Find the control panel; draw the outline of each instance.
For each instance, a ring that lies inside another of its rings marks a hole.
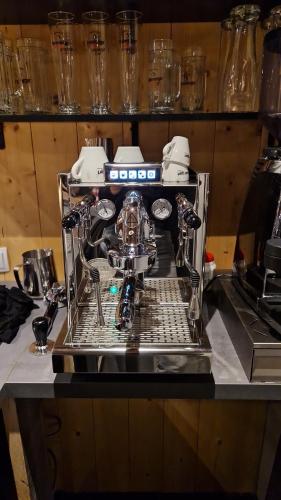
[[[105,183],[110,184],[146,184],[157,184],[161,183],[161,179],[162,167],[161,163],[132,163],[128,164],[112,163],[105,163],[104,168],[105,179]]]

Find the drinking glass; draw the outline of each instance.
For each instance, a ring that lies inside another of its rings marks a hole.
[[[19,113],[19,107],[22,92],[16,56],[12,48],[12,41],[5,39],[0,33],[0,113]]]
[[[46,78],[47,60],[47,50],[44,42],[31,38],[22,38],[17,40],[16,45],[18,64],[23,96],[23,104],[25,112],[48,112],[50,109],[50,98],[48,90],[48,79]]]
[[[168,39],[154,39],[151,48],[149,51],[149,62],[148,83],[149,105],[150,111],[157,113],[168,113],[174,111],[176,101],[179,97],[181,84],[181,69],[180,65],[176,60],[175,53],[173,49],[172,40]]]
[[[65,113],[70,114],[79,112],[80,107],[76,100],[76,57],[77,57],[74,40],[74,14],[69,12],[57,11],[48,13],[51,37],[52,50],[58,96],[58,109],[60,113]]]
[[[110,111],[109,104],[109,95],[107,73],[107,59],[106,36],[106,27],[109,16],[108,14],[100,11],[91,11],[82,14],[82,18],[84,30],[85,43],[87,51],[89,77],[90,81],[91,107],[91,112],[95,114],[105,114]]]
[[[202,49],[199,47],[191,47],[186,49],[182,58],[182,78],[181,101],[181,106],[184,111],[194,111],[203,109],[205,90],[205,64],[206,58],[202,53]]]
[[[130,114],[138,112],[138,88],[139,68],[138,45],[138,23],[142,14],[139,12],[134,10],[120,11],[115,15],[119,24],[119,42],[121,62],[120,73],[121,83],[122,112]]]
[[[233,19],[233,25],[232,40],[228,58],[224,77],[222,106],[224,111],[244,112],[255,111],[257,104],[258,85],[257,74],[256,49],[256,27],[260,12],[259,6],[250,4],[234,7],[231,12]]]
[[[219,81],[219,85],[218,90],[219,88],[218,101],[218,107],[219,111],[223,111],[223,103],[224,81],[225,75],[227,62],[229,55],[231,44],[232,39],[233,21],[232,17],[227,19],[223,20],[221,24],[221,45],[222,61],[220,70]]]

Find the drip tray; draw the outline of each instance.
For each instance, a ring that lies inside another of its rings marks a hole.
[[[59,356],[114,356],[121,357],[132,355],[149,357],[159,354],[172,356],[185,355],[209,356],[211,351],[210,345],[203,329],[201,321],[198,321],[195,328],[191,326],[187,317],[189,288],[185,280],[181,278],[149,279],[145,280],[145,290],[140,303],[136,310],[133,328],[126,332],[120,332],[115,327],[115,313],[120,291],[116,294],[110,293],[111,287],[121,288],[122,280],[113,279],[101,282],[101,296],[103,313],[105,325],[101,327],[97,325],[97,309],[95,295],[88,282],[75,313],[72,325],[68,331],[65,325],[56,343],[53,354],[53,358]],[[68,371],[64,369],[58,371]]]
[[[96,307],[83,307],[79,309],[77,319],[64,342],[66,346],[92,347],[100,352],[104,350],[121,351],[136,351],[140,352],[146,350],[170,349],[183,350],[198,345],[197,339],[193,339],[189,327],[186,307],[174,306],[159,307],[153,306],[141,307],[136,313],[133,328],[128,332],[119,332],[115,327],[114,321],[116,305],[102,307],[105,323],[105,327],[97,327],[96,318]]]

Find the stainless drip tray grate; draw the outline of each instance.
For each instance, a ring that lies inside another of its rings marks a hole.
[[[71,328],[65,339],[64,345],[70,347],[80,347],[99,352],[147,352],[167,351],[184,352],[190,348],[199,347],[198,339],[191,334],[187,317],[187,295],[185,282],[181,279],[149,279],[145,280],[145,291],[141,302],[141,306],[136,312],[133,328],[128,332],[119,332],[115,327],[115,312],[118,295],[110,295],[109,288],[113,285],[121,286],[122,280],[111,280],[101,283],[103,308],[103,313],[105,321],[105,327],[97,326],[97,313],[94,292],[84,294]]]
[[[142,305],[173,304],[185,304],[188,302],[187,297],[187,284],[183,279],[171,278],[155,279],[145,278],[145,290],[142,299]],[[114,296],[110,291],[111,287],[115,285],[120,288],[123,280],[114,278],[106,281],[101,281],[100,285],[101,287],[101,299],[103,304],[112,303],[117,303],[120,296],[120,291]],[[89,293],[84,292],[79,305],[87,305],[96,303],[95,294],[92,289]]]
[[[105,327],[98,327],[96,323],[96,307],[84,307],[79,312],[77,320],[74,324],[72,331],[66,340],[65,345],[91,346],[98,349],[103,349],[123,347],[127,349],[157,347],[170,345],[183,346],[194,344],[191,337],[186,314],[186,308],[174,306],[160,307],[148,307],[142,308],[136,314],[133,327],[129,332],[119,332],[114,326],[115,306],[104,306],[104,311]]]

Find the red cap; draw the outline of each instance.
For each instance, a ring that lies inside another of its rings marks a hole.
[[[206,251],[205,254],[205,262],[208,263],[213,262],[215,259],[213,253],[209,252]]]

